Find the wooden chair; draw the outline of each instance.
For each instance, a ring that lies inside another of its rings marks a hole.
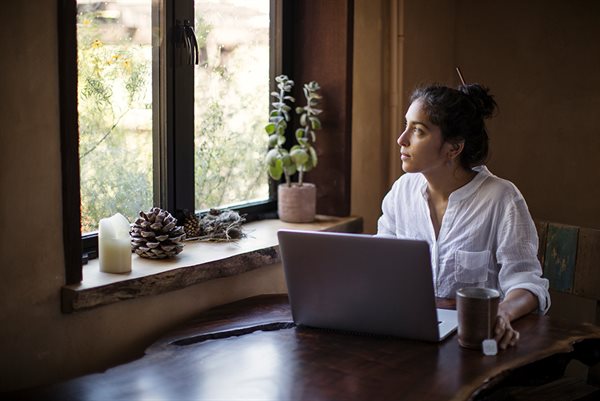
[[[592,323],[600,326],[600,230],[542,221],[535,221],[539,239],[538,257],[543,268],[544,276],[549,280],[552,303],[549,314],[577,323]],[[588,369],[580,367],[579,375],[587,376],[587,382],[600,386],[600,366],[596,365]]]
[[[579,298],[587,304],[587,308],[593,310],[579,320],[600,324],[600,230],[540,221],[536,225],[539,238],[539,246],[538,257],[543,267],[544,275],[550,282],[551,296],[556,296],[556,300],[550,310],[550,314],[560,309],[560,301],[575,297]]]

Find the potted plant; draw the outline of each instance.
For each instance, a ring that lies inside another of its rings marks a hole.
[[[316,211],[316,188],[314,184],[304,182],[304,173],[309,171],[317,165],[317,154],[312,144],[316,141],[316,131],[322,127],[318,116],[322,111],[316,107],[321,99],[319,83],[313,81],[304,85],[303,90],[307,105],[294,109],[299,117],[299,127],[295,132],[296,143],[288,151],[284,146],[286,142],[285,135],[292,108],[288,103],[292,103],[296,101],[290,94],[294,82],[284,75],[275,77],[279,91],[270,93],[276,99],[272,104],[273,108],[270,113],[269,121],[265,128],[269,138],[269,150],[266,157],[268,172],[271,178],[278,181],[284,176],[286,182],[278,185],[278,206],[279,218],[284,221],[298,223],[310,222],[314,220]],[[292,177],[297,173],[298,179],[296,183],[292,183]]]

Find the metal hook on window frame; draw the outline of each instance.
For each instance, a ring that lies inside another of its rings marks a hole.
[[[180,20],[176,20],[175,39],[176,48],[180,49],[183,48],[184,58],[183,64],[190,65],[199,64],[199,53],[198,44],[194,30],[190,20],[184,20],[183,25]]]

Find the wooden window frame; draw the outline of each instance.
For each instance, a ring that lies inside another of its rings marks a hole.
[[[333,0],[325,2],[318,0],[283,0],[280,12],[282,18],[281,71],[299,83],[317,80],[323,88],[325,112],[317,150],[320,162],[319,167],[307,175],[307,179],[316,184],[318,189],[318,213],[336,216],[347,216],[350,212],[350,184],[351,148],[353,0]],[[77,97],[76,0],[58,0],[59,70],[61,153],[63,208],[63,235],[65,262],[65,284],[76,284],[82,281],[82,253],[84,248],[80,228],[80,190]],[[178,136],[194,122],[181,104],[183,98],[176,88],[189,87],[194,78],[187,73],[174,76],[172,65],[164,76],[158,76],[161,101],[157,112],[158,123],[167,134],[162,138],[153,137],[154,150],[168,155],[162,159],[155,157],[154,202],[169,210],[194,210],[193,151],[193,136],[184,137]],[[175,20],[192,19],[191,1],[175,0],[160,11],[166,20],[166,32],[171,32]],[[274,217],[275,197],[275,183],[270,190],[272,201],[255,204],[243,211],[253,218],[260,218],[261,213]],[[167,45],[160,61],[168,67],[173,59],[174,45]],[[85,239],[87,247],[98,239],[93,237]],[[296,85],[296,96],[301,97],[301,85]],[[152,18],[162,18],[156,14]]]

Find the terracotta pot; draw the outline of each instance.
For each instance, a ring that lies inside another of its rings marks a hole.
[[[291,185],[283,184],[278,185],[278,212],[280,220],[292,223],[306,223],[314,221],[316,212],[316,185],[309,183],[305,183],[301,186],[295,183]]]

